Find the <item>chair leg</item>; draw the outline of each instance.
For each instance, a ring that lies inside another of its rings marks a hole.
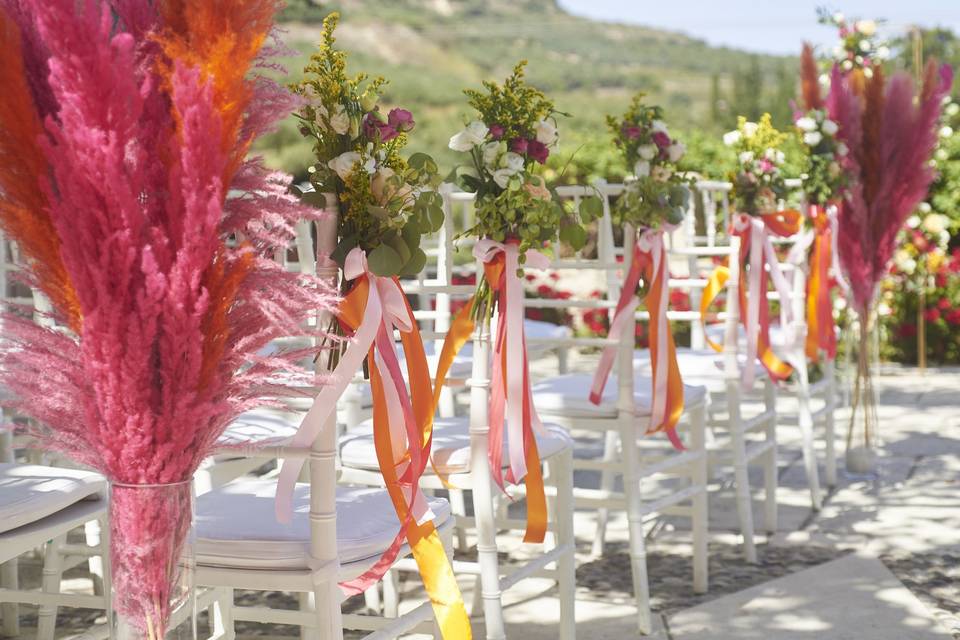
[[[778,458],[776,432],[776,417],[768,421],[765,431],[767,440],[770,444],[764,462],[765,508],[765,524],[767,532],[771,536],[776,533],[778,516],[777,510]],[[767,409],[772,408],[775,416],[776,401],[775,390],[772,381],[768,381],[765,386],[765,402]]]
[[[99,595],[104,595],[104,564],[102,556],[91,556],[88,561],[88,567],[93,583],[94,594]],[[100,547],[102,543],[101,528],[101,524],[99,520],[94,520],[84,524],[84,529],[86,544],[91,547]]]
[[[229,588],[223,588],[218,590],[217,600],[214,602],[211,622],[213,637],[218,639],[227,640],[235,640],[235,630],[233,616],[234,594],[233,589]]]
[[[2,631],[4,636],[9,637],[19,637],[20,633],[19,616],[19,606],[15,603],[2,603]],[[19,578],[18,574],[19,564],[18,559],[14,558],[7,562],[0,565],[0,586],[6,589],[17,590],[19,587]]]
[[[56,594],[60,592],[63,569],[63,558],[61,549],[66,540],[66,535],[61,535],[47,542],[44,551],[42,583],[41,587],[44,593]],[[39,610],[37,640],[53,640],[55,632],[58,607],[54,606],[41,606]]]
[[[480,575],[479,585],[483,606],[487,640],[505,640],[506,636],[502,605],[502,593],[500,582],[498,549],[496,539],[494,508],[490,486],[489,473],[475,473],[471,474],[475,479],[473,495],[474,511],[477,523],[477,546]],[[486,483],[486,492],[480,487]]]
[[[708,458],[705,441],[705,408],[701,406],[691,411],[691,450],[702,452],[702,458],[695,463],[691,479],[693,485],[702,489],[694,495],[692,502],[693,574],[693,587],[695,593],[706,593],[708,589],[708,541],[709,523],[708,500]]]
[[[825,361],[826,390],[824,399],[825,403],[824,419],[825,435],[825,481],[828,487],[834,487],[837,483],[837,472],[834,413],[836,409],[837,402],[835,366],[834,361]]]
[[[464,491],[459,489],[449,489],[449,497],[451,512],[456,516],[466,516],[465,495]],[[455,526],[456,548],[462,552],[468,548],[467,533],[464,527]]]
[[[731,442],[733,449],[734,471],[734,479],[737,510],[743,544],[744,556],[747,562],[756,563],[757,558],[754,540],[754,529],[751,494],[744,436],[741,430],[741,424],[731,425]]]
[[[597,510],[597,527],[592,545],[591,554],[595,557],[602,556],[604,549],[607,525],[609,520],[609,508],[602,507]],[[603,461],[613,463],[617,460],[619,439],[617,431],[609,430],[605,432],[604,442]],[[614,489],[616,475],[613,470],[603,469],[601,473],[600,487],[601,491],[610,492]]]
[[[623,479],[627,503],[627,513],[629,528],[631,569],[637,613],[637,628],[640,634],[645,635],[652,633],[652,614],[650,608],[649,583],[646,560],[646,552],[640,481],[638,473],[639,467],[638,450],[635,444],[635,437],[630,437],[630,432],[634,425],[632,419],[622,417],[621,423],[621,455],[624,462]]]
[[[380,595],[380,583],[378,582],[370,586],[364,593],[364,597],[366,608],[371,612],[375,614],[380,615],[382,611],[382,603]]]
[[[819,479],[817,458],[815,449],[808,372],[806,365],[806,356],[801,352],[796,359],[797,365],[795,369],[798,375],[799,380],[797,396],[798,404],[798,421],[801,433],[803,458],[811,499],[811,506],[814,511],[819,511],[822,505]]]
[[[554,518],[556,532],[555,539],[557,547],[570,546],[569,552],[562,554],[557,563],[560,619],[559,640],[574,640],[576,634],[575,625],[575,551],[573,489],[573,454],[571,448],[554,457],[550,464],[556,491]]]
[[[313,591],[314,608],[317,618],[316,632],[318,640],[343,640],[343,628],[341,608],[340,604],[341,596],[340,588],[334,581],[318,584]]]
[[[399,614],[399,575],[397,571],[390,570],[385,575],[383,581],[383,606],[384,616],[388,618],[396,618]]]

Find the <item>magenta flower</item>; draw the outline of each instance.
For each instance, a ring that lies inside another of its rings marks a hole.
[[[489,126],[489,134],[493,140],[500,140],[505,132],[504,127],[498,124],[493,124]]]
[[[411,112],[407,110],[398,108],[393,108],[388,115],[388,125],[397,131],[402,132],[407,132],[412,130],[416,125]]]
[[[545,164],[546,161],[549,155],[549,150],[546,145],[534,139],[527,142],[527,153],[529,157],[541,164]]]
[[[379,138],[380,141],[387,142],[397,137],[399,133],[396,128],[387,122],[383,122],[373,111],[365,117],[363,125],[363,131],[365,136],[373,140]]]
[[[636,140],[641,136],[642,132],[641,128],[635,125],[631,126],[624,127],[623,133],[628,139],[632,140]]]
[[[660,149],[664,149],[670,146],[671,142],[670,138],[667,134],[662,131],[656,131],[651,136],[653,141]]]
[[[526,155],[528,151],[529,145],[529,141],[525,139],[521,138],[514,138],[510,143],[509,147],[512,152],[522,155]]]
[[[771,173],[774,169],[774,164],[766,158],[760,160],[759,165],[760,168],[763,173]]]

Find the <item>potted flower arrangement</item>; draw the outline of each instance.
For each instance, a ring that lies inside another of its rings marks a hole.
[[[618,199],[612,211],[614,222],[619,224],[630,223],[636,229],[655,229],[664,225],[678,225],[683,219],[690,200],[689,181],[677,173],[677,164],[684,156],[687,147],[681,142],[671,138],[660,106],[643,104],[644,93],[636,94],[623,117],[607,116],[607,124],[615,144],[621,152],[626,164],[633,172],[633,179],[629,180],[623,193]]]

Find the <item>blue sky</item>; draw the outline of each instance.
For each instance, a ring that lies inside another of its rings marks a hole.
[[[798,54],[803,39],[822,46],[834,46],[835,34],[831,28],[817,24],[815,11],[818,6],[825,5],[850,17],[885,18],[887,22],[880,33],[895,35],[906,30],[909,25],[946,26],[960,33],[960,0],[847,0],[835,3],[801,0],[560,0],[561,5],[570,12],[599,19],[634,23],[683,32],[716,45],[724,45],[763,53]]]

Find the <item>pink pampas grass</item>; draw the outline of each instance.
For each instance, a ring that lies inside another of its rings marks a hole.
[[[239,413],[265,402],[261,396],[290,393],[275,382],[281,378],[298,381],[294,359],[304,354],[257,355],[276,337],[304,334],[303,322],[311,313],[334,308],[333,293],[317,280],[284,271],[272,258],[291,244],[296,220],[317,214],[288,195],[288,179],[268,173],[258,160],[245,158],[251,142],[297,105],[296,98],[251,71],[270,63],[262,56],[278,3],[274,0],[169,0],[152,3],[117,0],[113,7],[98,0],[0,0],[0,12],[19,29],[0,32],[0,48],[23,52],[15,72],[24,77],[43,133],[24,142],[47,163],[37,175],[0,175],[0,225],[17,241],[20,228],[6,216],[4,179],[27,181],[46,197],[27,214],[48,222],[59,242],[59,254],[76,311],[54,304],[53,316],[73,331],[43,329],[13,312],[6,315],[0,382],[13,392],[7,405],[36,419],[40,442],[102,472],[116,484],[151,485],[188,481],[226,427]],[[115,492],[111,506],[113,562],[124,588],[121,610],[145,634],[149,625],[159,637],[168,618],[171,571],[186,534],[181,503],[138,502],[133,492]],[[27,277],[41,285],[45,273],[26,263]],[[0,92],[0,115],[4,108],[9,92]]]

